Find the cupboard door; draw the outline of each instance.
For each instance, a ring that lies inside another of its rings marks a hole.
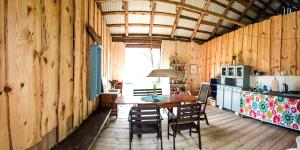
[[[217,105],[221,107],[224,107],[224,100],[223,102],[224,96],[224,89],[218,86],[217,91]]]
[[[227,110],[232,110],[232,88],[230,87],[225,87],[224,94],[224,108],[229,109]]]
[[[239,91],[234,91],[232,95],[232,110],[236,112],[239,112],[240,110],[240,102],[241,96]]]

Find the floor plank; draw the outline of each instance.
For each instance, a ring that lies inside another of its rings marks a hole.
[[[233,150],[235,149],[250,150],[254,149],[259,150],[273,149],[282,150],[296,146],[295,138],[300,135],[300,132],[293,130],[270,124],[260,122],[260,121],[250,118],[243,118],[227,110],[221,110],[217,107],[209,106],[206,111],[210,125],[206,125],[205,121],[201,121],[201,136],[203,149],[208,150],[213,150],[217,149],[224,150]],[[119,106],[119,115],[117,119],[112,121],[109,127],[101,133],[92,148],[94,150],[106,149],[113,150],[123,150],[129,149],[129,133],[127,117],[130,107],[126,106]],[[160,141],[157,141],[156,137],[153,133],[148,135],[143,135],[143,139],[139,139],[135,135],[132,144],[132,149],[147,150],[153,150],[160,149]],[[189,136],[188,132],[183,132],[176,137],[176,149],[184,149],[189,150],[198,149],[198,137],[196,133]],[[169,140],[167,138],[167,119],[162,120],[163,140],[163,145],[165,150],[173,149],[173,141],[171,136]],[[162,111],[163,118],[167,117],[166,112]]]

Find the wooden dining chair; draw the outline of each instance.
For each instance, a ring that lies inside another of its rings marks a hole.
[[[153,94],[154,93],[154,89],[134,89],[133,92],[133,96],[148,96]],[[162,90],[163,89],[159,88],[155,90],[156,94],[158,95],[162,95]]]
[[[200,91],[199,92],[198,96],[197,103],[199,103],[203,104],[203,107],[201,109],[200,120],[206,120],[206,124],[209,125],[208,119],[205,111],[207,103],[207,101],[209,94],[210,88],[210,84],[208,83],[201,83]]]
[[[141,135],[142,134],[147,134],[156,133],[157,135],[157,141],[160,137],[161,141],[161,149],[163,149],[162,134],[162,130],[160,109],[159,106],[155,105],[138,105],[140,106],[136,106],[132,107],[129,113],[128,122],[129,120],[129,134],[130,150],[131,148],[131,143],[133,138],[133,134]]]
[[[176,115],[171,111],[168,112],[168,136],[167,134],[168,140],[170,135],[174,136],[173,137],[173,149],[175,150],[175,144],[176,146],[175,140],[176,134],[181,131],[184,130],[189,130],[189,133],[191,137],[192,129],[196,129],[196,130],[198,134],[199,147],[201,150],[201,141],[200,126],[200,122],[201,106],[204,104],[200,103],[194,103],[192,104],[182,104],[178,106],[177,107],[177,113]],[[170,128],[172,129],[173,133],[173,134],[170,133]]]

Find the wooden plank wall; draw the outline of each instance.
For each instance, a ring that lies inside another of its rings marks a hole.
[[[6,52],[5,23],[4,4],[4,0],[0,0],[0,149],[10,149],[9,132],[9,126],[7,117],[8,115],[8,102],[6,98],[7,96],[5,92],[4,92],[6,84],[5,79],[6,81],[6,65],[5,56]]]
[[[204,51],[208,51],[205,53],[214,53],[210,55],[206,55],[207,59],[203,59],[205,52],[202,52],[201,60],[199,60],[201,66],[210,62],[207,61],[213,60],[210,64],[211,69],[206,69],[205,72],[200,75],[206,77],[199,77],[200,81],[207,81],[207,78],[210,78],[220,75],[220,71],[210,71],[213,70],[220,70],[220,66],[231,64],[233,55],[237,56],[237,64],[243,64],[252,66],[256,70],[265,72],[270,75],[277,75],[282,71],[287,73],[290,75],[300,75],[300,40],[295,38],[300,38],[300,11],[285,15],[274,16],[269,19],[262,22],[256,23],[226,34],[217,38],[217,45],[215,38],[201,45],[206,48],[198,49]],[[207,72],[208,70],[210,73],[209,77]],[[218,56],[219,53],[222,56]],[[215,56],[217,60],[214,60]]]
[[[220,75],[220,67],[226,65],[232,65],[232,55],[237,57],[237,64],[243,64],[252,66],[256,70],[265,72],[269,75],[277,75],[282,71],[287,73],[290,75],[300,75],[300,40],[295,38],[300,38],[300,11],[282,16],[274,16],[267,20],[258,23],[252,24],[211,40],[201,45],[197,46],[192,42],[186,43],[186,45],[184,53],[178,53],[180,58],[184,58],[184,59],[188,67],[191,63],[198,64],[199,72],[197,76],[193,76],[187,73],[187,79],[193,79],[190,84],[194,85],[204,82],[209,82],[209,79]],[[162,56],[164,60],[169,59],[170,55],[174,55],[174,41],[162,41]],[[197,56],[198,60],[194,61],[195,56]],[[179,41],[177,44],[181,45]],[[195,86],[191,89],[195,89]]]
[[[110,64],[110,75],[111,79],[115,79],[121,81],[123,80],[123,77],[125,65],[125,44],[122,42],[112,42],[111,47],[111,55]]]
[[[103,77],[108,77],[108,64],[110,59],[111,37],[99,10],[94,0],[76,0],[58,1],[36,0],[29,1],[17,0],[0,0],[0,149],[49,149],[62,140],[77,128],[89,114],[97,107],[98,101],[88,101],[88,79],[89,45],[94,43],[88,35],[85,28],[86,24],[90,24],[103,39]]]

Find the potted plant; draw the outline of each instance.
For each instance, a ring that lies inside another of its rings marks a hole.
[[[118,80],[109,80],[109,81],[111,85],[111,89],[115,89],[116,85],[118,82]]]

